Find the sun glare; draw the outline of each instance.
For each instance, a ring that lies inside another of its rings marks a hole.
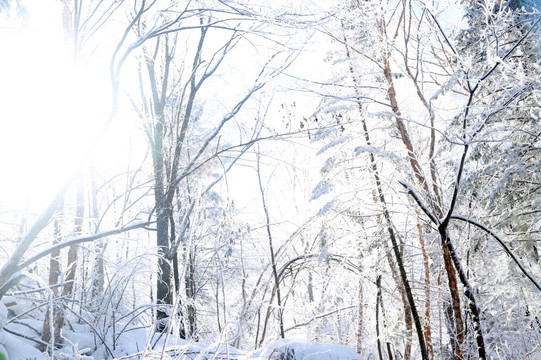
[[[0,47],[3,53],[0,59],[0,150],[2,155],[0,159],[0,209],[21,209],[29,204],[41,206],[49,200],[75,169],[100,123],[106,119],[108,104],[108,89],[103,86],[102,75],[95,72],[87,65],[76,64],[73,60],[73,53],[64,36],[60,14],[53,2],[36,2],[29,2],[28,9],[29,17],[25,22],[20,19],[9,19],[1,24]]]

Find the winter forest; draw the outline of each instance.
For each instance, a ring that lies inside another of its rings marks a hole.
[[[345,0],[325,1],[193,0],[0,0],[0,315],[0,359],[366,359],[541,359],[541,18],[538,0]]]

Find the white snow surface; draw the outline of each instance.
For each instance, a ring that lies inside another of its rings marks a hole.
[[[5,303],[0,302],[0,332],[4,328],[7,322],[7,320],[8,312],[6,306],[3,304]]]
[[[245,359],[263,360],[270,359],[311,360],[361,360],[365,359],[361,355],[357,354],[353,348],[337,344],[321,343],[299,340],[287,339],[283,339],[274,342],[267,346],[248,354]],[[287,357],[288,353],[290,357]]]
[[[164,338],[157,339],[156,335],[149,343],[146,330],[138,329],[125,334],[127,336],[121,336],[115,350],[111,349],[111,343],[109,346],[116,358],[137,359],[152,359],[157,358],[183,360],[191,360],[195,359],[204,360],[208,359],[223,360],[227,359],[238,360],[271,360],[276,359],[299,360],[365,360],[362,356],[356,353],[353,348],[341,345],[325,343],[319,343],[301,340],[287,339],[278,340],[253,352],[245,353],[232,347],[222,343],[205,344],[185,341],[176,337],[169,337],[164,349]],[[107,350],[101,349],[93,354],[94,359],[107,359]],[[281,357],[288,354],[292,357]]]
[[[44,355],[38,350],[28,343],[15,336],[10,334],[3,330],[0,330],[0,350],[7,352],[8,360],[27,360],[25,359],[43,360],[45,359]]]
[[[284,339],[275,341],[264,347],[248,353],[238,350],[222,342],[207,344],[186,341],[170,334],[167,338],[165,334],[153,334],[146,329],[131,329],[119,336],[114,344],[108,342],[107,346],[100,346],[95,352],[89,351],[92,346],[91,334],[84,330],[84,325],[73,332],[69,331],[65,333],[65,345],[63,349],[57,349],[54,355],[67,359],[99,360],[104,359],[149,359],[202,360],[212,359],[219,360],[277,360],[281,359],[296,360],[364,360],[353,348],[341,345],[325,343],[318,343],[304,340]],[[28,342],[4,331],[0,331],[0,349],[7,351],[10,360],[29,359],[44,360],[48,358]]]
[[[317,360],[364,360],[362,356],[356,353],[352,347],[327,343],[320,343],[304,340],[284,339],[275,341],[257,350],[251,352],[239,350],[228,345],[235,341],[236,337],[227,338],[225,333],[212,343],[201,343],[185,340],[173,334],[155,333],[152,327],[147,328],[119,325],[116,329],[110,328],[96,336],[88,325],[73,321],[63,329],[62,335],[64,339],[62,348],[54,350],[53,358],[70,360],[137,359],[213,360]],[[24,316],[7,324],[11,312],[25,306],[24,302],[5,296],[0,303],[0,351],[7,355],[9,360],[28,359],[43,360],[50,359],[50,356],[39,351],[36,342],[28,339],[40,340],[43,322],[30,316]],[[100,345],[100,339],[107,343]],[[8,333],[6,329],[14,333]]]

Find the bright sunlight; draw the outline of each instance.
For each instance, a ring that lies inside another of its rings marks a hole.
[[[0,96],[2,103],[0,110],[0,149],[3,155],[0,162],[3,175],[0,179],[0,208],[35,206],[40,207],[47,203],[57,190],[72,173],[86,151],[95,131],[106,119],[109,107],[110,93],[105,71],[92,64],[76,64],[70,47],[63,33],[61,11],[50,4],[36,1],[28,3],[29,15],[25,22],[18,19],[6,20],[0,33],[0,45],[6,55],[0,58]],[[35,17],[31,14],[42,14]]]

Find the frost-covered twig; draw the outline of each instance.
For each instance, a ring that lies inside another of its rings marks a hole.
[[[105,237],[118,234],[150,225],[152,222],[145,221],[141,221],[128,226],[122,227],[115,229],[101,232],[91,235],[69,240],[51,247],[39,253],[28,259],[21,264],[16,267],[17,270],[21,270],[38,260],[45,256],[50,254],[56,250],[62,249],[71,245],[75,245],[96,240]]]
[[[480,223],[472,219],[458,215],[454,215],[450,218],[464,221],[468,223],[476,226],[483,230],[493,237],[504,249],[509,256],[510,256],[520,269],[527,278],[541,291],[541,286],[535,279],[532,275],[528,273],[528,272],[500,237],[487,227]]]
[[[464,147],[458,169],[453,191],[453,193],[448,211],[442,222],[446,226],[453,214],[457,201],[464,168],[470,144],[466,140],[466,131],[469,114],[476,93],[483,81],[487,79],[499,66],[504,61],[512,54],[513,54],[518,47],[530,34],[534,28],[538,25],[541,20],[540,16],[532,26],[514,45],[502,58],[501,60],[496,62],[493,67],[477,80],[475,82],[473,88],[469,78],[467,78],[467,82],[469,91],[469,96],[464,110],[462,130],[463,134],[462,135],[464,143]],[[477,132],[473,133],[474,137],[477,133]]]
[[[412,187],[407,183],[405,181],[399,180],[399,182],[402,186],[406,188],[407,191],[412,197],[419,206],[424,213],[429,217],[434,224],[439,226],[440,225],[440,221],[428,208],[419,197]]]
[[[437,219],[428,209],[410,185],[403,181],[398,182],[406,188],[409,193],[425,213],[438,227],[438,231],[442,240],[449,251],[454,266],[464,287],[464,293],[468,300],[468,304],[471,312],[474,329],[474,336],[477,343],[478,353],[480,359],[486,359],[486,353],[482,329],[480,321],[479,310],[475,297],[473,293],[473,289],[467,277],[450,237],[448,230],[448,217],[442,220]],[[449,211],[453,210],[451,207]]]
[[[20,268],[17,266],[19,262],[24,256],[38,235],[49,223],[53,215],[57,210],[62,201],[64,196],[72,182],[73,178],[70,178],[58,192],[55,198],[37,219],[29,230],[19,241],[16,249],[3,266],[0,271],[0,285],[3,289],[6,284]],[[0,292],[0,298],[4,295]]]
[[[74,283],[74,280],[69,280],[71,281],[67,281],[49,286],[36,289],[28,290],[24,291],[12,292],[11,291],[10,296],[16,296],[25,295],[37,292],[46,291],[48,291],[55,288],[62,287],[70,283]],[[0,292],[1,294],[1,289]]]
[[[114,355],[104,339],[100,334],[96,328],[87,320],[86,321],[85,317],[81,316],[74,311],[69,307],[64,307],[79,319],[83,321],[91,328],[93,332],[100,340],[105,347],[105,348],[112,358],[114,358]]]
[[[325,313],[321,314],[311,317],[308,321],[301,323],[297,323],[294,325],[285,329],[284,331],[286,332],[303,326],[307,326],[311,324],[314,320],[321,319],[339,312],[351,309],[356,308],[359,306],[357,305],[351,305],[353,306],[348,306],[330,311]]]
[[[11,334],[36,343],[40,345],[44,345],[47,346],[48,344],[44,342],[39,339],[36,339],[17,332],[15,332],[6,328],[3,329],[3,330]]]

